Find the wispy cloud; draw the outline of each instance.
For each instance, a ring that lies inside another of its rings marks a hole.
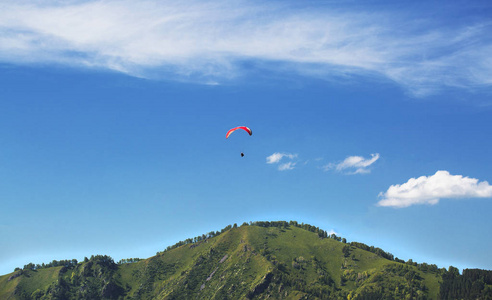
[[[383,206],[401,208],[419,204],[425,204],[434,205],[438,203],[440,199],[449,198],[492,198],[492,186],[486,181],[479,182],[479,180],[474,178],[464,177],[461,175],[452,175],[447,171],[439,171],[430,177],[424,176],[409,179],[406,183],[399,185],[393,185],[384,193],[380,193],[379,197],[382,198],[377,204]]]
[[[348,171],[347,175],[348,174],[365,174],[370,173],[370,169],[368,167],[375,163],[379,159],[380,155],[378,153],[374,154],[371,154],[371,158],[366,159],[366,158],[359,156],[351,156],[347,157],[344,161],[337,163],[331,163],[323,167],[326,170],[331,170],[333,169],[337,171]]]
[[[329,79],[337,76],[358,75],[369,75],[392,80],[400,84],[416,95],[426,95],[447,86],[466,88],[492,85],[492,44],[491,40],[492,24],[483,22],[449,29],[440,28],[430,20],[415,22],[413,17],[392,12],[371,13],[349,9],[345,11],[326,7],[310,7],[300,10],[281,2],[264,3],[247,1],[159,1],[155,0],[135,1],[126,0],[74,1],[46,1],[38,2],[5,0],[0,6],[0,61],[12,63],[55,63],[120,71],[134,76],[174,78],[217,83],[242,76],[246,70],[242,68],[244,61],[257,68],[266,68],[273,71],[279,67],[306,75]],[[394,26],[395,22],[406,26]]]
[[[280,164],[278,168],[278,170],[282,171],[286,170],[290,170],[294,169],[294,168],[296,164],[295,162],[288,162],[286,163]]]
[[[269,164],[273,164],[278,163],[285,157],[291,159],[295,159],[293,158],[297,157],[297,154],[293,154],[276,152],[266,158],[267,163]]]
[[[297,154],[293,154],[276,152],[266,158],[267,165],[268,164],[279,164],[282,159],[286,158],[290,160],[297,158]],[[291,161],[280,164],[278,167],[278,170],[282,171],[295,169],[296,162]]]

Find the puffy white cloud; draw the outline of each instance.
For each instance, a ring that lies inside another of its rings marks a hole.
[[[490,57],[492,46],[490,35],[492,24],[486,22],[445,29],[433,25],[432,20],[413,21],[413,16],[403,16],[391,11],[368,13],[348,7],[344,10],[325,7],[307,7],[301,11],[282,2],[206,0],[188,0],[182,1],[154,0],[132,1],[128,0],[72,1],[29,1],[3,0],[0,11],[0,61],[12,63],[44,63],[48,62],[79,66],[110,69],[141,77],[162,77],[181,80],[185,79],[216,84],[242,75],[246,70],[241,67],[245,61],[256,62],[251,65],[272,70],[279,67],[305,75],[331,79],[346,75],[375,74],[399,83],[416,95],[425,95],[444,86],[469,88],[492,85],[492,61]],[[396,17],[403,26],[392,26]]]
[[[452,175],[447,171],[438,171],[433,175],[428,177],[424,176],[409,179],[406,183],[399,185],[391,185],[386,192],[378,195],[382,198],[376,205],[399,208],[407,207],[412,205],[421,204],[425,204],[434,205],[438,203],[440,199],[449,198],[492,198],[492,186],[486,181],[479,182],[479,180],[474,178],[464,177],[461,175]]]
[[[271,155],[266,158],[268,164],[272,164],[277,163],[281,160],[284,155],[284,154],[276,152],[277,153],[275,153]]]
[[[366,159],[366,158],[359,156],[349,156],[343,161],[339,163],[331,163],[323,167],[326,170],[334,169],[338,171],[349,171],[348,174],[366,174],[371,172],[368,167],[375,163],[380,157],[379,153],[375,154],[371,154],[371,158]]]
[[[278,164],[284,158],[290,159],[291,160],[296,158],[297,154],[282,153],[276,152],[266,158],[267,165],[268,164]],[[278,166],[278,170],[282,171],[295,169],[294,168],[297,162],[288,161],[290,162],[283,163]]]

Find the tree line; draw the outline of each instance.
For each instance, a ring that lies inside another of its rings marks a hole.
[[[25,265],[22,269],[18,267],[14,269],[14,271],[25,270],[37,270],[54,267],[64,267],[70,269],[76,267],[79,263],[77,259],[73,259],[69,260],[54,260],[49,263],[35,264],[31,262]],[[83,261],[86,263],[90,261],[99,263],[104,264],[108,264],[110,265],[115,264],[113,259],[109,256],[105,255],[93,255],[89,258],[85,257]],[[128,258],[126,259],[121,259],[117,264],[134,263],[143,259],[137,258]]]
[[[126,259],[122,259],[117,263],[118,265],[131,263],[135,263],[140,261],[144,259],[138,258],[128,258]]]
[[[29,263],[25,265],[24,264],[23,270],[36,270],[53,267],[57,267],[62,266],[62,267],[71,268],[77,265],[78,263],[79,262],[75,259],[70,259],[72,260],[53,260],[52,262],[45,264],[46,263],[39,264]],[[22,269],[18,267],[13,271],[17,271]]]
[[[439,297],[441,299],[492,299],[492,271],[476,269],[464,269],[462,275],[459,274],[459,270],[456,268],[451,266],[448,270],[442,273],[442,278],[443,280],[440,286]]]

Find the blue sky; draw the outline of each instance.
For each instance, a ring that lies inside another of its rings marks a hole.
[[[147,258],[175,243],[232,224],[260,220],[295,220],[316,225],[348,239],[383,248],[397,257],[447,267],[492,269],[491,259],[492,159],[490,154],[492,130],[492,6],[488,1],[293,1],[179,1],[46,1],[39,3],[6,0],[0,7],[0,275],[24,265],[107,253],[116,260],[132,257]],[[238,130],[226,141],[225,134],[231,127],[246,125],[254,131],[252,137]]]

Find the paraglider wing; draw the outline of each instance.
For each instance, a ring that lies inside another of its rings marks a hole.
[[[239,129],[242,129],[246,131],[251,137],[252,133],[252,130],[249,128],[245,126],[238,126],[240,127],[236,127],[229,130],[226,135],[226,139],[235,131]]]

